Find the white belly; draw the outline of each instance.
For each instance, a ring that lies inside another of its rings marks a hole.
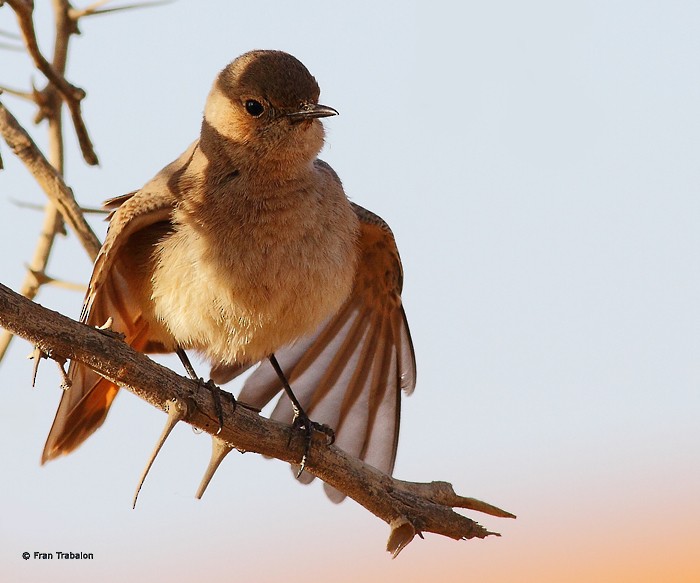
[[[307,255],[293,245],[276,245],[262,250],[239,247],[230,243],[225,256],[208,252],[211,244],[189,227],[180,224],[177,231],[159,244],[159,261],[153,276],[153,298],[156,316],[162,321],[182,348],[191,348],[201,351],[214,362],[236,363],[255,362],[268,356],[276,350],[315,330],[318,325],[340,307],[349,294],[354,274],[354,256],[339,257],[339,253],[317,254],[310,263]]]

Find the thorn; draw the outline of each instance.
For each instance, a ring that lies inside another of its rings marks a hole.
[[[100,9],[99,7],[106,4],[112,0],[101,0],[81,10],[73,9],[69,9],[69,17],[74,21],[86,16],[100,15],[105,14],[128,10],[152,7],[171,3],[175,0],[166,0],[147,2],[118,6],[119,7]]]
[[[0,85],[0,91],[7,94],[29,101],[34,102],[34,96],[32,93],[12,88],[4,85]],[[0,43],[0,47],[2,47],[2,43]]]
[[[391,532],[387,544],[387,551],[391,553],[394,560],[402,550],[412,541],[416,534],[423,538],[420,532],[417,532],[415,528],[407,518],[403,517],[399,517],[390,522]]]
[[[175,425],[180,421],[186,418],[188,411],[188,406],[186,402],[177,398],[168,401],[167,408],[168,418],[162,433],[141,476],[134,496],[132,508],[135,508],[138,496],[142,486],[149,471],[162,447]]]
[[[35,346],[31,354],[26,358],[34,360],[34,364],[32,374],[32,388],[34,388],[38,372],[39,365],[42,358],[46,358],[46,354],[42,352],[38,346]]]
[[[201,499],[202,496],[219,466],[228,453],[234,448],[227,442],[216,436],[212,436],[212,452],[210,461],[197,491],[195,495],[196,499]]]
[[[72,291],[86,292],[86,285],[75,283],[63,280],[57,279],[47,274],[42,270],[37,270],[26,264],[25,265],[26,270],[33,275],[36,281],[36,286],[47,285],[51,285]]]
[[[68,13],[70,18],[75,21],[82,17],[95,13],[100,7],[110,2],[112,0],[99,0],[85,8],[80,10],[76,9],[69,9]]]
[[[102,208],[86,207],[81,206],[80,209],[83,213],[88,214],[109,215],[111,211]]]
[[[36,203],[26,202],[9,196],[9,201],[14,205],[20,208],[44,212],[46,208],[46,205]],[[99,208],[80,206],[80,210],[85,214],[94,214],[107,215],[111,211]]]

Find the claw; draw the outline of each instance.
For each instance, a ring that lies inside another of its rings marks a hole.
[[[60,373],[62,377],[61,387],[64,391],[69,389],[71,387],[72,383],[64,367],[65,363],[65,359],[60,360],[54,359],[59,369]]]
[[[313,432],[314,430],[326,435],[328,445],[332,444],[335,439],[335,434],[332,428],[327,425],[309,420],[311,419],[301,410],[296,410],[292,425],[293,429],[304,431],[304,437],[305,443],[304,452],[295,476],[298,480],[304,470],[311,444]],[[288,446],[291,442],[292,436],[292,432],[289,437]]]
[[[294,478],[298,479],[304,471],[311,443],[312,435],[311,420],[304,414],[302,415],[297,409],[292,424],[292,430],[301,430],[304,434],[304,452],[301,459],[298,470]],[[288,443],[288,448],[291,441],[293,432],[290,432],[290,437]]]
[[[180,399],[175,399],[168,401],[167,408],[168,418],[162,433],[144,470],[140,478],[133,500],[132,508],[135,508],[138,496],[141,488],[146,478],[155,459],[167,438],[176,424],[187,416],[188,411],[188,407],[186,402]]]
[[[292,429],[300,429],[304,431],[305,446],[303,454],[296,477],[299,478],[304,470],[311,444],[313,430],[326,434],[328,446],[334,442],[335,436],[333,429],[327,425],[311,421],[297,398],[294,394],[282,369],[274,354],[270,354],[268,358],[291,402],[294,415],[292,423]],[[293,432],[290,432],[290,436],[288,442],[288,448],[291,443]]]
[[[110,316],[103,324],[95,327],[97,331],[106,336],[120,340],[125,340],[126,337],[124,333],[116,331],[112,329],[113,322],[113,318]]]
[[[216,414],[217,415],[218,427],[215,435],[219,435],[223,427],[224,422],[222,405],[218,387],[210,378],[210,380],[202,384],[210,390],[212,397]],[[234,409],[235,411],[236,403],[235,398],[231,395]]]
[[[219,466],[223,460],[233,448],[230,444],[215,436],[212,436],[212,452],[210,461],[195,496],[197,499],[201,499],[202,496]]]

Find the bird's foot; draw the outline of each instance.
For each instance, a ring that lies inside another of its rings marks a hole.
[[[234,412],[238,403],[232,394],[222,390],[214,381],[210,379],[206,381],[202,378],[198,378],[197,382],[200,387],[209,391],[213,402],[218,424],[216,435],[220,433],[224,425],[222,401],[221,398],[221,392],[225,393],[229,396]]]
[[[296,475],[297,479],[304,471],[309,452],[314,431],[321,433],[325,435],[327,445],[331,445],[335,439],[335,434],[333,429],[328,425],[312,421],[304,411],[300,409],[296,409],[292,423],[293,430],[302,431],[304,436],[304,452]],[[290,443],[292,435],[290,433]]]

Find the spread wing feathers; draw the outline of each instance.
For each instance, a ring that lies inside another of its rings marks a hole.
[[[143,192],[144,202],[141,191],[115,199],[113,206],[122,205],[112,215],[106,240],[97,258],[81,314],[81,322],[95,326],[102,326],[112,317],[111,330],[125,334],[125,342],[137,350],[145,352],[160,352],[172,350],[162,332],[151,329],[152,318],[146,318],[143,310],[148,309],[150,284],[147,266],[153,244],[170,229],[169,219],[172,208],[171,198]],[[69,365],[68,375],[72,385],[63,394],[42,455],[42,463],[72,451],[102,425],[112,402],[119,388],[76,360]]]
[[[349,298],[341,309],[312,335],[276,352],[276,356],[302,406],[313,420],[331,426],[336,432],[336,444],[348,453],[388,473],[393,471],[398,441],[401,390],[409,394],[414,390],[416,379],[415,357],[405,314],[401,303],[402,273],[401,264],[392,233],[384,221],[361,207],[353,205],[361,222],[359,244],[361,252],[354,286]],[[270,363],[265,360],[248,378],[239,399],[261,409],[283,389]],[[289,400],[282,394],[270,417],[280,421],[291,422],[293,413]],[[334,501],[341,501],[344,496],[326,484],[327,495]],[[302,475],[302,481],[311,481],[312,477]]]

